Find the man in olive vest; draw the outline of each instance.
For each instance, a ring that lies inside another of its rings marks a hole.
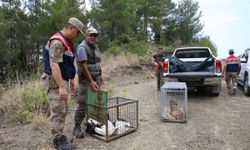
[[[50,117],[51,131],[53,138],[53,144],[56,149],[70,150],[76,147],[68,141],[67,137],[63,134],[63,130],[67,112],[68,87],[70,83],[70,85],[72,92],[74,89],[74,84],[73,80],[75,76],[74,55],[73,51],[74,49],[72,41],[76,39],[80,33],[84,34],[82,30],[83,30],[84,26],[82,22],[76,18],[70,18],[62,30],[54,34],[48,41],[45,47],[44,52],[44,64],[45,68],[44,73],[45,71],[43,78],[46,82],[47,91],[48,95],[50,110]]]
[[[86,34],[85,40],[79,45],[76,51],[77,71],[79,82],[79,94],[77,100],[77,107],[74,118],[75,122],[75,125],[73,131],[73,136],[77,138],[83,138],[84,136],[82,131],[81,130],[81,124],[85,116],[86,105],[87,101],[87,90],[89,86],[92,90],[97,91],[103,83],[102,72],[100,64],[101,59],[100,58],[100,52],[97,44],[96,43],[96,39],[98,35],[98,33],[96,29],[92,27],[91,27],[87,29]]]

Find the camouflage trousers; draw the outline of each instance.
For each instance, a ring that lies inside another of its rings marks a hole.
[[[227,86],[228,90],[228,94],[232,94],[235,95],[236,93],[237,83],[237,79],[238,73],[234,72],[227,72],[225,78],[225,79]]]
[[[67,100],[60,100],[59,97],[59,89],[55,81],[52,76],[47,76],[46,81],[47,83],[45,84],[47,89],[48,99],[50,110],[50,125],[52,136],[54,137],[59,134],[63,134],[63,131],[66,117],[68,108],[67,104]],[[64,81],[65,86],[67,89],[68,85],[68,81]]]
[[[86,110],[87,96],[87,92],[88,88],[90,88],[88,81],[85,79],[81,81],[80,80],[79,87],[77,102],[77,107],[75,112],[74,121],[75,119],[75,124],[81,124],[85,117]],[[98,77],[92,77],[95,82],[96,82],[99,87],[100,85],[100,76],[96,76]]]

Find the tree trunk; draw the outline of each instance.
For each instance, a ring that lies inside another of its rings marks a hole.
[[[39,56],[40,54],[39,45],[40,44],[36,43],[36,67],[35,65],[36,69],[36,72],[40,71],[39,70]]]
[[[148,18],[146,10],[144,13],[144,33],[147,39],[148,35],[147,27],[148,25]]]

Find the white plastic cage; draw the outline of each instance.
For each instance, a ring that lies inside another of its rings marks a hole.
[[[161,87],[160,102],[160,111],[161,119],[162,121],[177,122],[186,122],[187,120],[187,87],[185,82],[167,82]]]

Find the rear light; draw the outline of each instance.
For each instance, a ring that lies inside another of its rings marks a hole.
[[[215,64],[216,72],[217,73],[221,73],[222,71],[222,64],[220,60],[216,60]]]
[[[169,62],[168,61],[164,61],[163,64],[163,73],[168,73],[169,69]]]

